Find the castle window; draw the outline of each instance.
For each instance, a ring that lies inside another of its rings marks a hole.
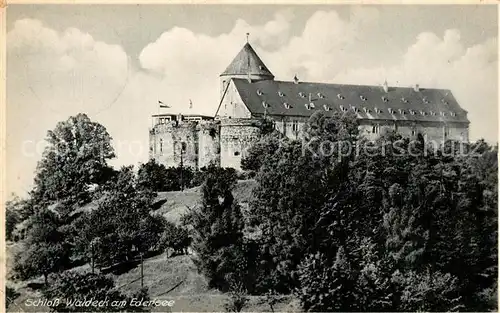
[[[278,91],[278,95],[281,97],[285,96],[284,95],[284,93],[280,91]]]
[[[346,98],[342,95],[340,94],[339,94],[337,94],[337,98],[342,100]]]
[[[286,102],[283,103],[286,109],[290,109],[290,105]]]
[[[263,92],[259,89],[258,88],[257,93],[259,96],[263,95]]]
[[[160,139],[160,152],[163,152],[163,141],[164,140]]]
[[[296,121],[292,121],[292,130],[293,132],[297,132],[298,130],[298,122]]]
[[[449,134],[449,130],[447,126],[444,126],[443,130],[443,134],[445,139],[447,138]]]
[[[414,129],[411,130],[411,135],[414,136],[416,135],[416,130]]]
[[[317,96],[322,99],[326,97],[321,93],[319,93],[321,92],[317,93]]]
[[[385,102],[388,102],[389,101],[387,97],[386,96],[382,96],[382,100]]]
[[[359,96],[362,101],[366,101],[368,99],[363,95],[361,95]]]
[[[305,106],[307,110],[310,110],[315,108],[315,107],[314,103],[310,102],[312,103],[306,103]]]
[[[306,96],[304,92],[299,92],[299,96],[303,98],[307,97]]]
[[[181,144],[181,148],[182,152],[185,152],[187,148],[187,146],[186,142],[182,142]]]
[[[380,132],[380,125],[378,124],[374,125],[372,127],[372,133],[377,134]]]
[[[240,154],[240,152],[239,151],[235,151],[234,154],[234,156],[239,156]]]
[[[325,111],[330,111],[330,107],[328,105],[324,104],[323,106]]]

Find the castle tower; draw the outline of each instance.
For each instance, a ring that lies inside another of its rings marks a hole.
[[[257,54],[250,44],[247,42],[222,74],[220,73],[221,99],[231,78],[243,78],[251,81],[270,80],[274,80],[274,76]]]

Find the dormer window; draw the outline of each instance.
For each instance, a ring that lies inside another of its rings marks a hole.
[[[449,103],[444,99],[441,99],[441,102],[446,105]]]
[[[258,88],[257,93],[260,97],[261,96],[263,95],[263,92],[259,89]]]
[[[426,96],[425,98],[424,96],[423,101],[424,103],[428,104],[429,102],[429,101]]]
[[[354,112],[359,113],[360,110],[356,107],[353,106],[352,108]]]
[[[387,97],[386,96],[382,96],[382,97],[383,102],[388,102],[389,101]]]
[[[411,109],[409,110],[411,115],[415,115],[416,112],[413,110]]]
[[[263,65],[259,65],[259,69],[261,70],[265,70],[264,66]]]
[[[404,115],[406,114],[404,113],[406,113],[404,109],[399,109],[399,114]]]
[[[284,93],[280,91],[278,91],[278,95],[281,97],[285,96],[284,95]]]
[[[346,109],[345,107],[341,105],[340,108],[343,112],[346,112],[347,111],[347,107]]]
[[[372,111],[368,108],[364,107],[363,109],[365,113],[369,113]]]
[[[285,108],[288,109],[290,109],[290,105],[286,102],[283,103]]]
[[[303,98],[307,97],[306,96],[304,92],[299,92],[299,96]]]
[[[322,99],[326,97],[321,93],[319,92],[318,91],[317,96]]]
[[[268,108],[269,106],[269,105],[266,101],[262,101],[262,104],[264,108]]]
[[[437,114],[433,111],[430,111],[430,115],[434,116]]]
[[[401,100],[403,103],[408,103],[408,99],[407,99],[404,97],[402,97]]]
[[[424,111],[420,111],[420,114],[424,116],[426,115],[426,112]]]
[[[306,103],[305,106],[307,110],[311,110],[310,104],[308,103]]]
[[[375,113],[380,114],[382,113],[382,110],[378,108],[375,108]]]
[[[345,99],[345,97],[343,95],[339,94],[337,94],[337,98],[341,100]]]
[[[450,112],[451,117],[452,116],[456,116],[456,112]]]
[[[445,116],[446,114],[446,112],[440,112],[441,117],[442,116]]]
[[[309,102],[309,107],[313,109],[315,108],[315,106],[313,102],[311,102],[310,104]]]
[[[394,114],[395,113],[393,109],[389,108],[388,109],[388,110],[390,114]]]
[[[364,95],[360,95],[360,99],[363,101],[366,101],[367,99]]]
[[[329,110],[330,112],[330,107],[328,105],[324,104],[323,106],[324,110],[328,112]]]

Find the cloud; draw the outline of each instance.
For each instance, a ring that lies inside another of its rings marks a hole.
[[[62,32],[58,32],[44,25],[41,21],[33,19],[17,20],[7,35],[8,78],[7,82],[8,98],[8,135],[7,139],[9,170],[9,184],[12,190],[20,186],[28,186],[32,183],[33,172],[43,150],[44,140],[47,130],[54,128],[57,122],[82,111],[96,118],[100,112],[110,109],[125,87],[129,72],[127,55],[120,46],[97,41],[90,35],[72,27]],[[103,122],[113,122],[108,119]],[[115,112],[120,108],[113,108]]]
[[[483,138],[493,142],[498,141],[498,76],[497,72],[498,64],[497,39],[491,38],[482,43],[466,48],[461,41],[459,30],[451,29],[445,32],[442,38],[433,33],[421,33],[402,57],[402,61],[394,65],[368,68],[358,68],[354,67],[331,77],[328,81],[358,84],[371,84],[380,85],[386,78],[390,84],[398,86],[410,86],[418,83],[421,87],[450,89],[461,106],[469,112],[468,117],[471,122],[470,129],[470,136],[472,140]]]

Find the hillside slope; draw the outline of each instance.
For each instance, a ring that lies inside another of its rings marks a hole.
[[[164,215],[169,220],[175,223],[179,223],[180,219],[189,209],[199,205],[201,198],[201,187],[196,187],[182,191],[159,192],[156,201],[161,202],[165,201],[156,212]],[[251,198],[252,192],[256,185],[256,181],[251,179],[249,180],[239,180],[236,185],[233,191],[233,194],[238,203],[245,207],[246,207]]]

